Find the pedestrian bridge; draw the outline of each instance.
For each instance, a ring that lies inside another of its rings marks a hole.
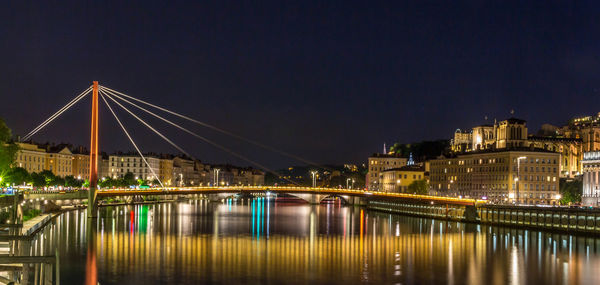
[[[245,193],[255,195],[282,194],[288,194],[294,196],[312,203],[318,203],[328,197],[340,197],[346,202],[352,204],[359,204],[365,201],[374,199],[381,200],[381,199],[414,201],[416,203],[427,203],[461,205],[473,205],[485,202],[480,200],[468,199],[400,193],[387,193],[383,192],[359,190],[335,188],[313,187],[287,186],[200,186],[196,187],[173,187],[142,189],[119,188],[115,189],[105,189],[96,191],[98,198],[116,197],[168,195],[172,196],[185,195],[205,195],[214,198],[225,198],[234,194],[241,194]],[[81,190],[77,191],[31,191],[25,193],[25,199],[63,200],[68,199],[87,199],[87,190]]]
[[[363,199],[378,198],[402,199],[413,200],[416,202],[430,202],[447,204],[466,205],[474,205],[482,201],[471,199],[465,199],[401,193],[390,193],[371,191],[334,188],[310,187],[290,186],[200,186],[196,187],[173,187],[142,189],[121,189],[99,190],[97,194],[99,198],[120,196],[153,195],[182,195],[203,194],[207,195],[216,194],[223,194],[222,197],[240,193],[257,194],[287,194],[295,196],[310,202],[319,202],[325,198],[333,196],[343,198],[347,203],[355,204],[356,198]]]

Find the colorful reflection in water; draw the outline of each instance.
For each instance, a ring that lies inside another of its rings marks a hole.
[[[600,239],[528,231],[383,214],[337,204],[311,205],[278,204],[266,199],[226,200],[219,205],[202,200],[168,204],[125,206],[102,208],[95,227],[90,227],[84,211],[65,213],[41,233],[48,237],[35,240],[49,248],[58,246],[61,253],[61,278],[64,284],[80,284],[95,270],[99,284],[307,284],[345,284],[362,283],[387,284],[600,284]],[[96,252],[95,268],[89,268],[86,257],[90,247]],[[87,245],[89,239],[95,244],[95,248]]]

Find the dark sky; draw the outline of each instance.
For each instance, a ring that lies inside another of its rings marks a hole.
[[[5,4],[0,11],[0,54],[0,93],[3,99],[1,115],[16,134],[25,134],[97,79],[101,84],[320,163],[364,162],[370,153],[381,150],[383,142],[409,142],[450,137],[455,129],[485,123],[484,117],[505,119],[513,108],[516,116],[527,120],[531,133],[544,123],[561,124],[576,115],[600,112],[600,11],[597,1],[406,1],[347,1],[219,1],[194,4],[178,1],[124,3],[128,1],[75,1],[69,5],[62,1],[17,1]],[[34,140],[89,144],[89,98],[35,136]],[[198,132],[271,167],[291,165],[299,162],[234,141],[202,127],[185,124]],[[189,136],[173,131],[164,132],[202,161],[246,163]],[[132,149],[103,104],[101,123],[101,149],[107,151]],[[144,151],[177,152],[136,122],[126,118],[127,124]]]

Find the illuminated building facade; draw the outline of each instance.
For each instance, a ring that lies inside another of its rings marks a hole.
[[[59,145],[57,146],[51,146],[47,148],[46,153],[46,169],[50,170],[55,175],[61,177],[72,175],[73,171],[72,167],[73,165],[73,156],[68,146],[64,145]]]
[[[424,167],[417,165],[408,165],[402,167],[388,169],[381,172],[379,185],[381,186],[381,191],[385,192],[396,193],[408,193],[408,186],[416,181],[425,179],[425,171]]]
[[[380,176],[381,172],[388,169],[401,167],[406,165],[408,160],[405,158],[398,155],[392,154],[383,154],[375,153],[368,158],[368,171],[366,179],[366,186],[368,190],[375,191],[380,191],[381,189],[379,184]]]
[[[467,198],[486,199],[498,203],[505,203],[514,202],[528,204],[555,204],[559,198],[559,164],[560,154],[545,150],[509,149],[503,150],[491,150],[456,154],[451,157],[443,157],[430,161],[430,182],[432,195],[443,195],[456,197],[461,196]]]
[[[454,137],[451,141],[451,145],[452,151],[457,152],[464,152],[472,149],[473,140],[473,136],[472,132],[463,131],[459,129],[457,129],[454,134]]]
[[[584,144],[579,136],[556,135],[561,133],[556,131],[553,136],[541,136],[529,135],[527,125],[525,120],[514,118],[509,119],[494,123],[493,125],[482,125],[473,128],[470,134],[472,139],[471,145],[466,143],[467,134],[463,132],[459,134],[455,133],[454,138],[451,142],[451,148],[456,153],[464,153],[472,151],[509,149],[522,148],[527,148],[531,150],[540,149],[555,152],[560,154],[559,165],[559,169],[561,177],[573,177],[582,174],[581,166],[582,152],[584,148]]]
[[[472,138],[471,146],[471,150],[478,150],[487,149],[491,147],[495,142],[495,127],[491,125],[481,125],[473,128],[472,133],[471,140]]]
[[[131,154],[119,155],[121,154],[109,155],[109,162],[110,176],[113,178],[122,178],[126,173],[131,172],[136,179],[142,179],[150,181],[156,179],[160,172],[160,158],[149,156],[145,156],[145,158],[148,163],[148,166],[139,155]]]
[[[15,143],[18,145],[19,149],[16,154],[15,159],[14,166],[23,168],[29,172],[40,172],[47,169],[46,166],[46,153],[45,149],[39,147],[38,145],[29,143]]]
[[[165,186],[172,186],[173,184],[173,159],[165,158],[161,157],[159,163],[159,178]]]
[[[78,148],[72,148],[72,174],[76,179],[83,180],[89,180],[89,174],[90,160],[89,153],[83,146]],[[98,176],[101,177],[103,176]]]
[[[592,206],[596,207],[600,206],[600,151],[595,151],[593,152],[588,152],[584,153],[582,164],[583,164],[583,186],[582,201],[582,205],[588,206]]]

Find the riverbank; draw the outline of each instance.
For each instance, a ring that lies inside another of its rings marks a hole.
[[[600,237],[600,211],[592,209],[576,209],[549,207],[534,207],[487,205],[480,206],[470,205],[458,205],[426,203],[415,203],[411,201],[393,200],[370,200],[365,208],[369,210],[426,218],[488,225],[513,228],[518,228],[580,235],[596,237]]]

